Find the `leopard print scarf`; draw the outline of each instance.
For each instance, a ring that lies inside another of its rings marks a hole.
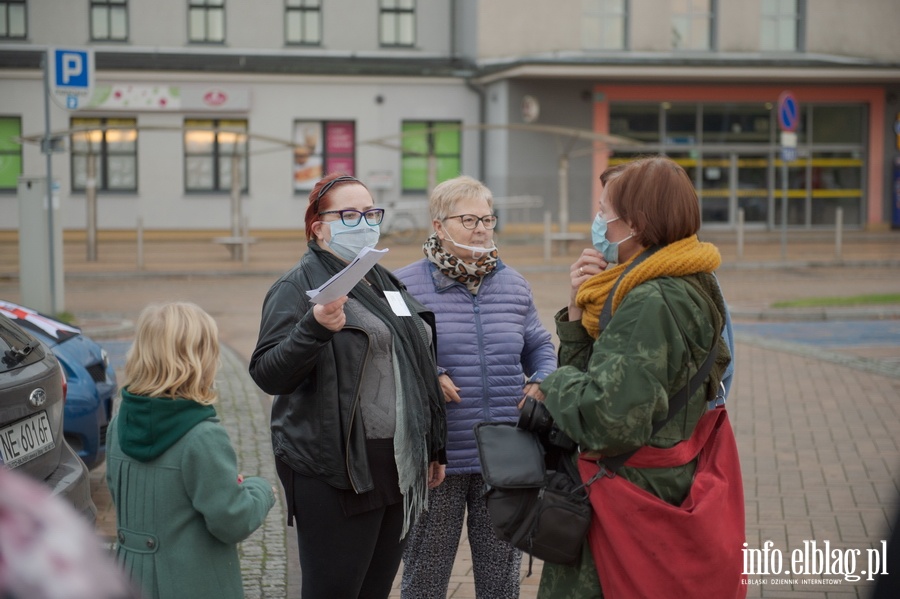
[[[423,251],[426,257],[437,266],[441,272],[455,281],[465,284],[472,295],[477,295],[479,288],[484,277],[496,268],[498,261],[498,252],[496,248],[479,258],[473,263],[466,262],[449,253],[443,248],[437,234],[435,232],[425,240]]]

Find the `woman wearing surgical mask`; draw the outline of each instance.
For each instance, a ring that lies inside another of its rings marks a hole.
[[[550,335],[539,320],[529,283],[520,274],[500,260],[493,236],[498,219],[493,213],[491,191],[472,177],[463,176],[440,183],[431,193],[430,208],[434,232],[424,243],[425,258],[395,272],[411,293],[437,316],[437,365],[447,410],[448,430],[448,460],[446,481],[430,496],[429,505],[416,524],[405,549],[401,597],[410,599],[445,598],[465,518],[472,555],[476,597],[495,598],[519,597],[521,551],[495,537],[483,496],[483,480],[472,426],[481,421],[517,421],[518,405],[526,395],[539,395],[538,384],[556,368],[556,354]]]
[[[318,182],[310,194],[306,217],[307,251],[297,264],[271,287],[264,301],[258,342],[250,363],[250,375],[263,391],[275,396],[270,421],[277,470],[287,499],[288,523],[296,528],[299,545],[302,598],[388,597],[410,528],[427,503],[429,494],[444,478],[446,426],[444,404],[434,357],[434,315],[409,295],[395,277],[377,263],[347,295],[324,305],[312,303],[306,292],[319,287],[344,268],[363,248],[376,246],[384,210],[375,207],[369,190],[353,176],[330,174]]]
[[[604,171],[599,211],[592,228],[593,248],[585,249],[570,270],[571,290],[568,305],[555,315],[559,346],[559,368],[542,382],[544,404],[558,427],[578,444],[580,450],[615,457],[646,446],[666,449],[689,439],[701,418],[715,402],[732,356],[723,334],[728,312],[714,273],[722,261],[717,247],[699,240],[700,212],[695,189],[685,169],[666,157],[652,155]],[[580,560],[574,566],[545,563],[538,595],[540,599],[607,596],[595,562],[605,557],[593,554],[589,542],[585,542]],[[642,468],[627,462],[615,475],[672,505],[680,506],[692,487],[696,460],[670,467]],[[665,421],[670,397],[684,387],[715,347],[717,353],[710,372],[679,412],[655,433],[653,424]],[[741,582],[732,553],[708,564],[710,580],[719,575]],[[672,534],[666,527],[670,523],[658,518],[660,534]],[[636,570],[625,574],[636,579],[654,574]],[[691,555],[680,555],[677,559],[690,560]]]

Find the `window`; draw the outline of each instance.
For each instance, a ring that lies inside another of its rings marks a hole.
[[[583,11],[582,20],[582,48],[586,50],[624,50],[627,46],[626,32],[627,18],[627,0],[582,0]]]
[[[310,191],[321,177],[328,173],[339,172],[355,176],[355,121],[295,121],[293,140],[295,144],[293,174],[295,191]]]
[[[415,42],[415,0],[380,0],[380,45],[385,46],[413,46]]]
[[[801,33],[802,15],[805,8],[803,0],[762,0],[761,9],[761,32],[760,47],[762,51],[796,51],[801,49]]]
[[[461,145],[460,122],[456,121],[437,122],[433,121],[407,121],[402,124],[402,192],[427,192],[433,185],[459,175],[461,163]],[[430,174],[430,165],[433,164],[433,175]]]
[[[678,50],[685,50],[706,51],[711,50],[713,46],[712,33],[714,29],[714,17],[713,4],[716,0],[672,0],[672,35],[672,48]]]
[[[185,159],[185,190],[190,191],[230,191],[232,183],[233,159],[237,156],[238,168],[242,191],[248,191],[248,121],[241,120],[186,119],[184,137]]]
[[[193,42],[220,43],[224,42],[225,22],[224,0],[189,0],[189,41]]]
[[[285,11],[285,40],[287,44],[312,45],[321,45],[321,0],[286,0]]]
[[[0,117],[0,191],[16,191],[18,186],[18,178],[22,173],[22,145],[15,140],[21,135],[21,119],[17,117]]]
[[[91,0],[90,6],[91,34],[91,40],[128,41],[127,0]]]
[[[71,186],[73,191],[84,191],[87,183],[89,156],[95,156],[95,170],[96,190],[101,191],[137,191],[137,124],[135,119],[121,118],[71,118],[71,129],[82,129],[71,134]]]
[[[0,39],[25,39],[27,32],[26,5],[25,0],[0,0]]]

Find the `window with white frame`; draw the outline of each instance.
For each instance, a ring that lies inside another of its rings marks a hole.
[[[321,0],[285,0],[285,40],[287,44],[296,45],[320,45],[322,40],[321,27],[322,16],[321,11]]]
[[[0,191],[17,191],[18,178],[22,173],[22,146],[17,140],[21,135],[21,118],[0,116]]]
[[[94,160],[94,178],[97,191],[137,191],[137,120],[132,118],[71,118],[70,125],[73,130],[71,137],[71,187],[73,191],[85,191],[87,184],[89,169],[89,161]]]
[[[0,0],[0,39],[25,39],[27,35],[27,17],[26,4],[25,0]]]
[[[672,0],[672,48],[676,50],[683,50],[706,51],[713,49],[713,35],[715,20],[715,0]]]
[[[415,0],[380,0],[380,28],[379,37],[381,46],[394,46],[409,47],[415,45]]]
[[[90,17],[91,39],[95,41],[128,41],[128,9],[127,0],[90,0]]]
[[[761,51],[780,51],[793,52],[801,49],[801,35],[805,2],[801,0],[761,0],[760,47]]]
[[[223,43],[225,38],[225,0],[189,0],[189,41],[201,43]]]
[[[248,192],[248,120],[193,119],[186,119],[184,124],[185,186],[186,191],[231,191],[233,168],[236,161],[241,191]]]
[[[582,0],[582,49],[587,50],[623,50],[627,48],[627,24],[628,0]]]

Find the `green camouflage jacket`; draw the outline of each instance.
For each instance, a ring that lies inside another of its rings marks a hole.
[[[556,315],[560,367],[540,384],[547,406],[557,425],[585,450],[594,450],[606,455],[617,455],[645,445],[668,448],[689,437],[700,418],[708,409],[707,400],[713,398],[730,357],[727,346],[721,339],[725,310],[720,290],[711,273],[682,277],[666,277],[650,280],[637,286],[623,299],[606,328],[595,341],[578,322],[569,322],[566,309]],[[602,596],[591,552],[585,542],[581,563],[572,567],[545,563],[538,598],[594,599]],[[678,468],[648,469],[621,468],[619,475],[673,504],[680,504],[689,490],[695,466],[694,462]],[[651,438],[653,422],[665,419],[669,398],[681,389],[704,361],[715,341],[719,354],[708,381],[689,401],[687,406]]]

